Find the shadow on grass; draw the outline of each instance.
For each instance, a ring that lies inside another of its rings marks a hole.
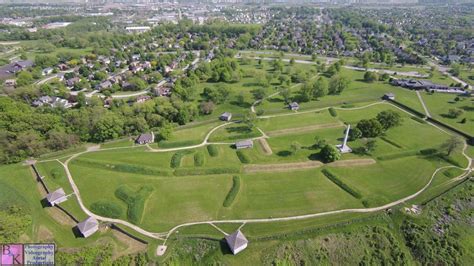
[[[250,108],[251,106],[251,104],[247,102],[241,102],[234,101],[230,102],[230,104],[240,107],[245,108]]]
[[[221,251],[223,255],[228,255],[232,254],[232,252],[229,247],[225,239],[224,238],[219,241],[220,251]]]
[[[246,126],[238,126],[236,127],[232,127],[226,128],[226,131],[229,133],[239,133],[243,134],[253,132]]]
[[[71,229],[73,234],[75,238],[84,238],[80,231],[79,230],[77,226],[73,226],[75,227],[71,227],[73,228]]]
[[[283,151],[279,151],[277,154],[277,156],[284,157],[288,157],[292,155],[292,152],[285,150]]]
[[[314,161],[323,161],[320,155],[320,153],[313,153],[309,155],[308,158],[309,160]]]

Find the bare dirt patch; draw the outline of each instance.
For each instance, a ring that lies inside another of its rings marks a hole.
[[[262,148],[262,149],[266,155],[271,155],[273,153],[271,148],[265,138],[261,138],[257,140],[260,145]]]
[[[294,133],[304,133],[313,131],[319,129],[334,128],[341,127],[344,125],[340,122],[336,123],[332,123],[315,125],[303,127],[293,128],[284,129],[267,132],[268,137],[269,136],[275,136],[288,135]]]
[[[76,222],[73,220],[61,210],[55,207],[47,207],[46,210],[49,215],[55,220],[59,223],[63,225],[74,226],[76,225]]]
[[[147,248],[147,244],[142,243],[128,236],[117,230],[112,230],[113,236],[120,242],[124,244],[128,248],[124,250],[116,253],[115,255],[114,253],[114,258],[118,258],[118,257],[130,254],[139,253],[137,252],[145,251]]]
[[[339,167],[345,167],[358,166],[362,166],[374,164],[376,163],[376,161],[372,159],[348,159],[350,160],[345,160],[333,162],[328,164],[328,166]]]
[[[282,172],[298,170],[315,168],[323,166],[323,163],[318,161],[310,161],[308,162],[289,163],[277,164],[258,164],[248,165],[244,166],[244,172],[248,173],[263,172]]]
[[[38,230],[37,235],[37,239],[40,239],[42,241],[54,240],[54,236],[52,232],[47,228],[45,226],[41,225]]]

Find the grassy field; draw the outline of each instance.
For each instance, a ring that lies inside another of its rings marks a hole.
[[[317,150],[311,148],[316,135],[331,144],[340,143],[343,133],[343,123],[356,124],[360,119],[375,117],[380,111],[391,110],[398,111],[403,118],[402,125],[389,130],[382,139],[378,138],[376,149],[369,155],[345,154],[342,159],[376,158],[377,162],[373,165],[340,167],[326,166],[348,186],[360,192],[362,199],[355,198],[321,174],[321,168],[288,172],[244,174],[241,170],[243,166],[231,145],[217,145],[218,157],[211,156],[206,147],[199,148],[182,157],[181,162],[176,169],[169,165],[175,152],[153,153],[144,148],[109,150],[85,154],[71,162],[71,170],[87,206],[99,200],[111,201],[125,208],[125,204],[116,197],[115,192],[120,185],[127,184],[133,192],[145,184],[152,187],[153,191],[146,202],[143,218],[138,224],[149,230],[164,231],[179,223],[217,219],[235,219],[279,217],[319,212],[345,208],[361,208],[365,206],[379,206],[414,193],[426,184],[435,168],[449,164],[436,157],[417,156],[419,150],[435,148],[447,139],[449,135],[427,124],[422,124],[414,120],[407,114],[386,103],[382,103],[365,108],[337,110],[337,116],[333,117],[325,110],[259,120],[257,124],[266,132],[280,132],[267,140],[274,154],[265,154],[260,145],[256,144],[254,148],[242,151],[252,164],[307,162],[317,159]],[[224,200],[232,185],[232,175],[229,169],[236,169],[241,177],[241,187],[231,207],[223,207]],[[210,139],[234,141],[242,136],[239,131],[232,128],[241,126],[237,124],[217,130]],[[215,122],[182,129],[187,134],[202,136]],[[301,144],[302,149],[295,154],[290,151],[290,144],[296,140]],[[195,153],[202,153],[204,165],[195,167]],[[324,128],[307,128],[307,126],[327,125],[329,123],[338,123],[336,127]],[[458,151],[452,158],[460,164],[465,164]],[[353,149],[363,144],[359,141],[348,143]]]
[[[423,100],[424,100],[427,107],[433,117],[452,126],[469,134],[474,135],[474,99],[471,97],[459,96],[451,94],[435,93],[434,94],[422,93]],[[448,114],[450,109],[457,109],[462,110],[462,114],[456,118],[450,118]],[[463,119],[467,120],[463,123],[461,122]]]

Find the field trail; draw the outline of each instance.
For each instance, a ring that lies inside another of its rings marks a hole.
[[[289,171],[309,169],[313,168],[317,168],[323,166],[324,164],[318,161],[310,161],[308,162],[287,163],[275,164],[260,164],[248,165],[244,166],[244,172],[246,173],[269,172],[285,172]]]
[[[273,152],[270,146],[266,140],[265,138],[260,138],[256,141],[258,141],[262,148],[264,153],[267,155],[272,155],[273,153]]]
[[[267,135],[272,137],[276,136],[287,135],[295,133],[304,133],[313,131],[319,129],[323,129],[334,128],[343,127],[344,125],[341,121],[336,123],[320,124],[316,125],[301,127],[296,128],[292,128],[277,130],[267,132]]]
[[[337,167],[345,167],[360,166],[371,165],[376,163],[377,162],[373,159],[350,159],[348,160],[336,161],[328,164],[328,166]]]

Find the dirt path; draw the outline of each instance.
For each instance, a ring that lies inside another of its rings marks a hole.
[[[261,138],[257,140],[260,145],[261,145],[263,152],[267,155],[272,155],[273,153],[273,152],[266,139],[265,138]]]
[[[310,161],[308,162],[289,163],[275,164],[257,164],[245,165],[244,168],[244,172],[246,173],[269,172],[284,172],[298,170],[316,168],[323,166],[324,164],[318,161]]]
[[[342,127],[344,126],[342,122],[339,122],[335,123],[321,124],[309,126],[304,127],[292,128],[278,130],[272,131],[267,132],[267,135],[272,137],[276,136],[287,135],[294,133],[304,133],[313,131],[319,129],[335,128]]]
[[[343,160],[334,162],[328,164],[328,166],[337,167],[343,167],[360,166],[371,165],[376,163],[377,162],[373,159],[351,159],[347,160]]]
[[[425,103],[419,91],[417,89],[416,93],[419,100],[425,112],[425,114],[427,117],[431,117],[431,116],[427,107],[425,104]]]

